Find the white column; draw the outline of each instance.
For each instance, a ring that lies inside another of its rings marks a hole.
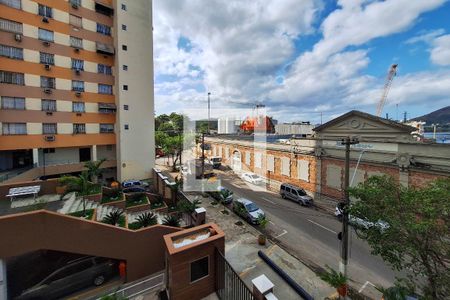
[[[39,150],[38,148],[34,148],[32,151],[33,159],[33,163],[35,166],[39,166]]]
[[[7,288],[6,267],[6,263],[2,260],[0,258],[0,299],[7,299]]]
[[[91,152],[91,160],[93,161],[97,161],[97,149],[96,145],[92,145]]]

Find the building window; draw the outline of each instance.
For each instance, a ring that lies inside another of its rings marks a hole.
[[[72,90],[75,91],[80,92],[84,92],[84,81],[82,81],[72,80]]]
[[[0,83],[14,84],[19,85],[24,85],[24,75],[23,73],[19,73],[4,71],[0,71]]]
[[[20,23],[0,18],[0,30],[10,32],[22,34],[23,30],[23,27],[22,23]]]
[[[123,108],[124,106],[124,110],[129,110],[129,105],[124,105]]]
[[[81,0],[70,0],[70,4],[73,6],[80,7],[81,5]]]
[[[78,112],[76,113],[85,112],[85,103],[83,102],[73,102],[72,104],[73,112]]]
[[[86,132],[86,128],[85,124],[73,124],[73,133],[76,134],[85,134]]]
[[[40,79],[41,84],[41,88],[48,88],[55,89],[55,78],[43,76],[41,76]]]
[[[44,41],[53,42],[54,40],[54,32],[52,31],[47,30],[40,28],[38,30],[38,36],[40,40]]]
[[[205,257],[197,260],[190,263],[190,281],[191,283],[199,280],[208,276],[209,274],[209,256]]]
[[[122,45],[122,50],[127,51],[127,45]]]
[[[82,49],[83,49],[83,40],[79,38],[71,36],[70,37],[70,43],[71,47]]]
[[[3,135],[22,135],[27,134],[27,132],[26,123],[3,123],[2,126],[2,131]]]
[[[112,114],[116,112],[116,108],[115,104],[109,103],[98,103],[98,109],[99,113],[101,113]]]
[[[56,111],[56,100],[44,99],[41,102],[42,111],[49,111],[51,112]]]
[[[128,89],[128,85],[123,85],[123,90],[127,91]]]
[[[251,162],[251,153],[248,151],[246,151],[245,154],[245,164],[248,166],[250,166]]]
[[[72,68],[72,69],[77,70],[84,70],[84,61],[82,60],[72,58],[71,62]]]
[[[114,133],[114,124],[100,124],[100,133]]]
[[[98,93],[101,94],[112,94],[112,86],[110,85],[102,84],[98,84]]]
[[[9,58],[23,60],[23,49],[4,45],[0,45],[0,56],[6,57]]]
[[[286,176],[290,176],[290,158],[286,157],[282,157],[281,160],[281,174]]]
[[[102,64],[98,64],[98,73],[102,74],[111,75],[112,75],[112,70],[111,66],[109,66]]]
[[[44,148],[43,151],[43,153],[48,154],[55,153],[55,148]]]
[[[254,155],[254,167],[257,168],[262,168],[262,153],[260,152],[255,152]]]
[[[298,160],[297,163],[297,178],[301,180],[303,180],[309,182],[309,161],[305,160]]]
[[[71,14],[69,16],[69,23],[73,26],[78,28],[82,28],[82,18],[78,16]]]
[[[127,30],[127,26],[124,24],[122,24],[122,30],[126,31]]]
[[[125,124],[124,127],[125,130],[128,130],[129,129],[129,125],[127,124]]]
[[[1,99],[1,108],[4,109],[21,110],[25,110],[25,98],[15,97],[10,97],[2,96]]]
[[[3,4],[10,7],[18,9],[21,9],[21,0],[0,0],[0,4]]]
[[[267,158],[267,170],[271,172],[274,172],[275,168],[275,159],[273,155],[268,155]]]
[[[128,66],[127,65],[123,65],[123,70],[126,71],[128,70]]]
[[[41,4],[39,4],[38,9],[38,14],[41,16],[51,18],[53,17],[52,10],[52,8]]]
[[[121,9],[125,11],[127,10],[127,8],[125,4],[121,4]]]
[[[44,123],[43,122],[42,127],[43,134],[56,134],[57,132],[57,124],[55,123]]]
[[[108,16],[112,16],[114,11],[110,6],[108,6],[96,1],[95,4],[95,11],[101,14],[107,15]]]
[[[107,35],[110,36],[111,34],[111,28],[108,26],[103,24],[97,23],[97,32],[103,34],[103,35]]]
[[[41,64],[45,64],[54,65],[54,54],[47,53],[41,52],[40,53],[40,62]]]

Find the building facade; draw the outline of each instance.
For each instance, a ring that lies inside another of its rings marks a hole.
[[[59,169],[53,166],[64,166],[62,173],[77,172],[84,161],[106,159],[114,177],[119,180],[149,178],[154,164],[154,102],[153,91],[152,14],[151,0],[120,1],[116,0],[67,0],[61,1],[39,0],[0,0],[0,94],[1,98],[0,121],[0,171],[33,168],[53,169],[53,174],[42,175],[57,175]]]
[[[314,129],[315,133],[313,138],[291,139],[289,145],[276,143],[259,143],[237,137],[209,137],[205,140],[211,144],[210,156],[222,156],[223,163],[228,165],[237,172],[254,172],[264,177],[271,186],[277,189],[281,183],[286,182],[302,187],[308,192],[316,197],[326,196],[335,199],[340,199],[343,195],[345,150],[341,142],[342,138],[349,136],[358,138],[359,144],[352,146],[350,177],[353,186],[373,175],[389,175],[402,184],[408,186],[421,186],[433,179],[450,176],[450,146],[443,144],[418,142],[411,134],[415,128],[360,112],[352,111]]]

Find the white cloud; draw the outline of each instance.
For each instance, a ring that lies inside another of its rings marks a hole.
[[[430,57],[432,62],[437,65],[448,66],[450,66],[450,34],[448,34],[436,38],[432,43],[432,47]]]
[[[405,41],[405,44],[414,44],[419,42],[423,42],[429,44],[437,37],[443,35],[445,32],[445,30],[441,28],[440,29],[423,31],[417,35],[413,37],[412,37]]]

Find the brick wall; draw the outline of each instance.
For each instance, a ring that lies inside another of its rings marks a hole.
[[[410,171],[409,174],[409,180],[408,182],[409,186],[420,187],[421,187],[427,184],[431,181],[435,180],[439,178],[446,178],[446,176],[429,173],[414,171]]]

